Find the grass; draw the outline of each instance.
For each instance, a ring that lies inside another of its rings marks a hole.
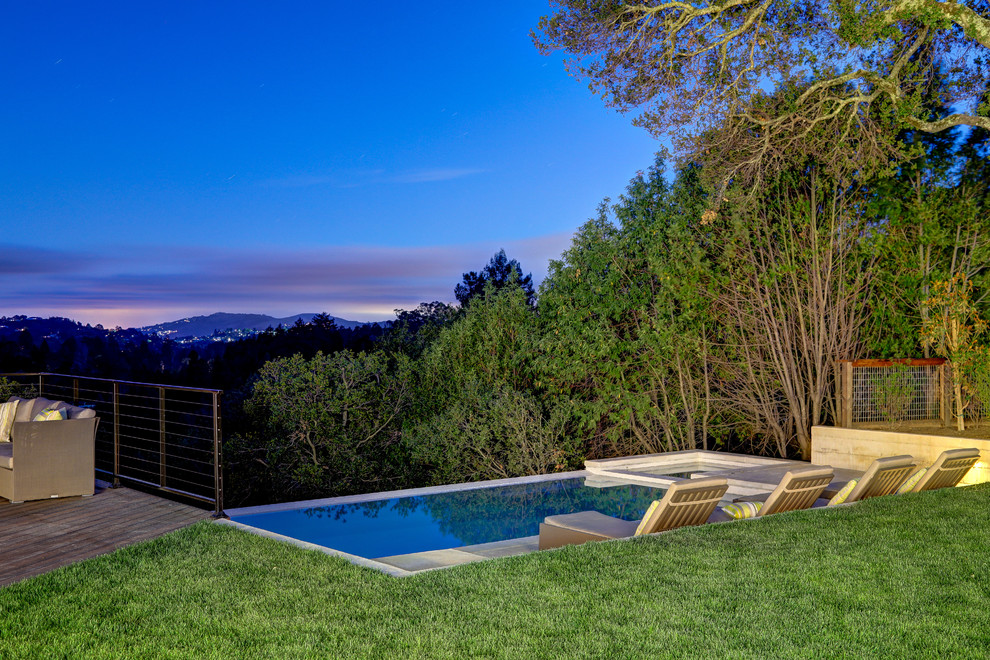
[[[208,523],[0,589],[0,657],[586,657],[899,657],[986,657],[990,639],[990,483],[973,487],[874,499],[847,507],[773,516],[766,519],[700,527],[632,541],[600,543],[457,567],[399,580],[340,560]]]

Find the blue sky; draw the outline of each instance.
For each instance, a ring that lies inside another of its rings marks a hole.
[[[393,310],[436,299],[451,301],[462,271],[479,269],[501,247],[539,279],[604,196],[617,197],[637,170],[648,168],[659,143],[591,95],[585,84],[566,75],[560,56],[541,57],[527,34],[550,8],[544,0],[511,0],[499,3],[181,2],[8,2],[0,19],[0,251],[0,314],[60,315],[103,325],[140,325],[216,311],[267,313],[278,316],[319,311],[357,320],[391,319]]]

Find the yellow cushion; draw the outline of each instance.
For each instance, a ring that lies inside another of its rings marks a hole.
[[[844,503],[851,492],[855,487],[859,481],[854,479],[849,481],[828,503],[829,506]]]
[[[727,505],[722,510],[727,514],[736,519],[743,519],[756,517],[763,506],[763,502],[740,502]]]
[[[49,408],[45,408],[36,415],[32,421],[61,421],[67,419],[67,411],[64,409],[57,410]]]
[[[646,530],[649,522],[660,503],[660,500],[654,500],[642,518],[634,534],[636,536],[646,533]]]
[[[15,417],[18,401],[14,401],[0,404],[0,442],[9,442],[12,427]]]
[[[898,488],[897,493],[899,494],[911,492],[926,472],[928,468],[921,468]]]

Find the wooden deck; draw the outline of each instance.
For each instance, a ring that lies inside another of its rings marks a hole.
[[[14,504],[0,498],[0,587],[139,542],[152,539],[210,517],[209,511],[126,488],[99,488],[94,496],[38,501]]]

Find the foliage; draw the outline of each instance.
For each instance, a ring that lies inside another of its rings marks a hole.
[[[499,287],[489,281],[480,295],[474,298],[462,318],[443,328],[416,368],[418,377],[412,413],[406,422],[406,441],[421,473],[434,483],[486,479],[550,472],[575,463],[574,449],[567,445],[562,413],[552,402],[533,395],[534,383],[532,361],[538,322],[522,286]]]
[[[957,272],[951,279],[935,282],[932,287],[932,295],[926,302],[932,313],[922,327],[923,342],[952,363],[954,411],[958,431],[964,430],[964,414],[969,402],[964,393],[968,385],[969,376],[973,371],[973,364],[982,362],[983,351],[979,341],[987,328],[987,321],[981,318],[972,301],[972,283],[963,272]]]
[[[401,352],[417,360],[433,342],[442,328],[459,317],[459,311],[455,306],[438,301],[421,303],[415,310],[395,309],[396,319],[377,347],[387,352]]]
[[[986,56],[990,43],[990,21],[986,0],[952,3],[897,0],[885,3],[854,3],[841,0],[757,0],[639,3],[616,0],[552,0],[553,13],[542,18],[532,39],[544,54],[560,49],[571,55],[569,70],[589,81],[590,89],[621,110],[643,108],[636,122],[654,132],[670,134],[683,153],[717,171],[716,180],[758,185],[764,175],[783,168],[793,155],[818,157],[832,174],[832,167],[859,171],[897,151],[891,136],[903,126],[934,133],[962,124],[990,129],[988,105],[979,101],[987,82]],[[923,99],[937,73],[946,77],[945,102],[958,111],[932,121],[927,115]]]
[[[970,403],[968,409],[968,416],[974,421],[986,421],[990,416],[990,346],[984,345],[976,347],[969,351],[965,362],[967,367],[965,373],[966,379],[967,393],[970,398]]]
[[[896,363],[888,368],[874,395],[874,404],[892,429],[904,421],[915,394],[915,388],[910,379],[911,367],[902,363]]]
[[[659,657],[807,658],[812,657],[984,657],[990,596],[990,546],[986,541],[986,506],[990,485],[870,499],[847,507],[782,514],[754,520],[681,529],[640,540],[598,543],[475,563],[398,579],[325,555],[208,522],[0,589],[0,656],[6,658],[103,657],[316,657],[339,658]]]
[[[559,408],[546,415],[539,400],[532,395],[512,389],[508,384],[484,385],[475,380],[469,380],[445,408],[411,430],[410,435],[414,458],[421,467],[429,466],[429,478],[432,483],[440,484],[551,473],[563,469],[570,457],[566,450],[565,418]]]
[[[409,392],[405,376],[406,360],[400,357],[393,363],[382,353],[365,354],[342,351],[329,356],[319,352],[309,361],[298,354],[266,363],[260,371],[251,396],[245,403],[245,411],[252,423],[241,441],[232,445],[234,456],[228,455],[234,469],[246,462],[261,465],[274,497],[279,500],[292,500],[388,489],[400,481],[406,463],[400,441],[399,427],[402,412],[408,404]]]
[[[500,249],[492,258],[480,273],[473,271],[463,274],[463,281],[455,287],[455,295],[462,307],[466,307],[472,299],[483,293],[486,287],[490,284],[496,291],[506,287],[513,286],[521,288],[525,294],[527,304],[535,307],[535,294],[531,274],[524,275],[520,263],[516,260],[509,260],[504,249]]]
[[[878,245],[881,252],[877,265],[877,285],[871,305],[871,319],[865,338],[869,354],[878,357],[913,355],[930,356],[930,348],[920,341],[919,324],[926,323],[931,313],[926,304],[934,281],[950,279],[956,272],[963,271],[974,286],[974,302],[985,309],[990,289],[990,181],[986,152],[990,133],[977,129],[964,136],[956,132],[933,135],[916,131],[905,132],[901,138],[907,149],[916,155],[909,161],[900,163],[892,176],[871,181],[868,187],[866,215],[877,231]],[[949,110],[937,108],[932,111],[933,117],[945,115]]]
[[[26,384],[0,377],[0,403],[6,402],[11,396],[18,396],[22,398],[34,398],[38,395],[32,384]]]
[[[585,223],[559,261],[552,261],[540,294],[540,312],[544,327],[540,345],[541,385],[551,392],[572,399],[579,432],[590,437],[589,455],[596,457],[708,447],[718,407],[710,392],[711,374],[706,356],[711,340],[712,322],[702,284],[709,265],[702,216],[704,197],[692,168],[681,170],[672,186],[665,181],[663,162],[659,159],[646,175],[641,173],[631,181],[624,196],[611,209],[603,202],[598,217]]]

